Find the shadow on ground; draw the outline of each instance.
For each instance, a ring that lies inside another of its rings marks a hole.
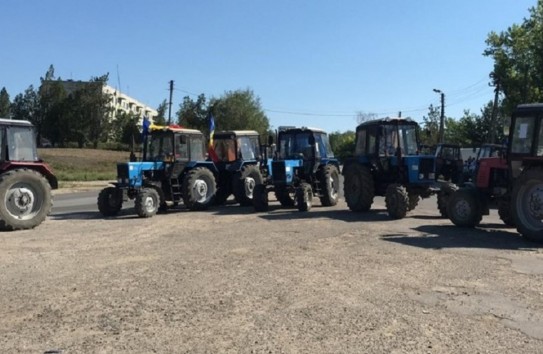
[[[492,227],[504,225],[487,224],[476,228],[463,228],[452,225],[427,225],[416,227],[411,229],[423,234],[409,235],[393,234],[383,235],[382,239],[386,241],[417,247],[428,249],[467,248],[483,248],[488,249],[511,250],[533,249],[542,246],[538,244],[525,239],[513,229],[496,229]]]

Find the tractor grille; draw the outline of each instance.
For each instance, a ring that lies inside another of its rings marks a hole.
[[[425,178],[429,178],[429,173],[435,172],[434,171],[434,159],[432,158],[421,158],[419,162],[419,174],[423,174]]]
[[[272,172],[273,180],[277,182],[285,182],[286,180],[286,172],[285,165],[284,161],[273,161],[272,164]]]
[[[117,178],[120,179],[128,179],[129,177],[129,167],[127,163],[121,163],[117,164]]]

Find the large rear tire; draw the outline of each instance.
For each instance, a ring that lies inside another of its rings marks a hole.
[[[29,229],[36,227],[44,221],[51,210],[52,206],[51,188],[45,177],[38,172],[24,168],[12,170],[0,175],[0,230],[5,230],[7,231]]]
[[[352,211],[359,212],[369,211],[373,202],[374,196],[375,195],[373,178],[369,169],[365,166],[358,164],[352,164],[347,167],[346,171],[344,171],[344,196],[348,206]]]
[[[441,184],[441,188],[437,195],[437,204],[441,217],[448,218],[447,209],[448,202],[452,194],[456,192],[458,188],[455,184],[446,182]]]
[[[498,214],[501,220],[503,221],[505,225],[510,227],[514,227],[516,226],[515,221],[512,214],[511,207],[511,201],[509,200],[500,200],[497,202],[498,206]]]
[[[155,215],[158,211],[161,203],[159,194],[156,189],[152,188],[144,188],[140,190],[135,199],[135,209],[138,216],[145,218],[149,218]]]
[[[259,212],[263,212],[268,211],[269,207],[268,196],[268,192],[267,187],[263,184],[257,184],[254,189],[253,194],[253,205],[255,209],[255,211]]]
[[[256,185],[263,183],[263,178],[261,173],[257,165],[245,165],[239,172],[234,175],[233,180],[233,191],[236,201],[242,206],[247,206],[251,205],[254,195],[254,189]]]
[[[123,200],[122,194],[122,190],[115,187],[107,187],[100,191],[97,201],[98,208],[101,214],[106,217],[116,216],[122,208]]]
[[[448,217],[456,226],[463,227],[475,227],[482,221],[482,213],[477,194],[473,188],[461,188],[453,193],[449,198],[447,206],[447,213]]]
[[[321,187],[322,191],[322,195],[320,198],[321,204],[324,206],[335,206],[339,199],[339,171],[335,165],[326,165],[323,170],[320,182]]]
[[[312,206],[313,193],[312,188],[310,184],[303,182],[296,191],[297,204],[298,210],[303,212],[311,210]]]
[[[183,181],[182,187],[183,195],[183,200],[186,207],[191,210],[205,210],[214,202],[214,198],[216,191],[216,182],[213,173],[208,168],[202,167],[196,167],[187,173]]]
[[[543,167],[536,167],[524,171],[515,181],[512,193],[512,200],[511,209],[516,225],[517,231],[524,237],[533,241],[539,242],[543,242]]]
[[[394,219],[401,219],[405,217],[407,213],[409,206],[409,199],[408,194],[405,187],[401,185],[397,184],[392,184],[387,187],[385,201],[386,206],[389,216]]]

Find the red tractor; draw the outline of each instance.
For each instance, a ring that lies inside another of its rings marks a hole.
[[[507,225],[516,226],[518,232],[528,239],[543,242],[543,103],[519,105],[513,113],[510,123],[506,157],[502,156],[483,158],[479,160],[475,182],[460,189],[450,197],[447,207],[449,216],[454,225],[471,227],[476,226],[481,220],[483,215],[488,214],[488,201],[496,201],[500,217]]]
[[[57,179],[48,165],[37,157],[36,137],[33,125],[29,121],[0,119],[0,230],[9,231],[14,230],[31,229],[42,223],[50,212],[52,207],[52,199],[51,190],[59,188]]]

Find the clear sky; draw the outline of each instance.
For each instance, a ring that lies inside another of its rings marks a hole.
[[[440,96],[433,89],[445,92],[445,114],[459,119],[466,108],[477,114],[483,105],[493,98],[493,88],[488,86],[488,76],[493,64],[492,59],[482,56],[489,31],[502,31],[529,16],[528,8],[536,5],[536,0],[270,0],[29,0],[0,0],[0,87],[7,87],[11,100],[30,85],[39,86],[39,78],[44,75],[50,64],[54,64],[56,76],[64,79],[83,80],[109,73],[109,84],[154,108],[169,97],[168,82],[174,79],[173,112],[177,111],[184,95],[194,97],[203,92],[208,98],[221,96],[225,91],[251,88],[259,98],[273,128],[283,125],[312,126],[331,131],[353,130],[356,125],[356,112],[375,113],[379,116],[396,116],[399,111],[419,121],[426,115],[430,104],[439,105]]]

